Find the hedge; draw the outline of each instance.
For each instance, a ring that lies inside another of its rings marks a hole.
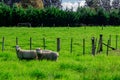
[[[85,7],[81,8],[80,6],[77,10],[77,11],[70,10],[68,9],[64,10],[53,7],[41,9],[34,8],[30,6],[29,7],[25,9],[21,7],[17,7],[15,4],[13,7],[10,7],[2,3],[0,3],[0,26],[4,26],[8,27],[11,26],[15,26],[19,23],[26,23],[30,22],[33,27],[37,27],[42,25],[43,26],[58,26],[56,27],[63,26],[69,26],[67,25],[74,27],[74,26],[89,25],[120,25],[120,10],[118,9],[111,9],[110,11],[106,11],[103,9],[102,8],[96,9]]]

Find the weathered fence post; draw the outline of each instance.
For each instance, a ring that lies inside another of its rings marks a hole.
[[[68,27],[70,27],[70,24],[68,24]]]
[[[4,44],[5,38],[3,36],[2,41],[2,53],[4,50]]]
[[[53,24],[53,28],[54,27],[57,25]]]
[[[102,29],[103,31],[103,27],[102,25]]]
[[[18,38],[16,36],[16,45],[18,45]]]
[[[96,38],[92,37],[92,55],[95,56],[95,39]]]
[[[73,38],[71,38],[70,49],[71,54],[72,52],[73,42]]]
[[[102,49],[103,45],[102,47],[103,39],[103,35],[101,33],[100,38],[100,52],[103,51],[103,47]]]
[[[85,55],[85,39],[83,39],[83,55]]]
[[[43,43],[44,51],[46,48],[45,37],[44,39],[43,37]]]
[[[32,50],[32,38],[30,36],[30,50]]]
[[[96,50],[97,42],[97,37],[95,40],[95,52],[96,54]]]
[[[107,45],[108,45],[107,48],[106,54],[108,57],[108,53],[110,44],[110,40],[108,40]]]
[[[44,26],[42,22],[41,27],[43,27]]]
[[[109,35],[109,46],[111,46],[111,35]]]
[[[70,28],[70,24],[67,24],[67,28],[69,29]]]
[[[102,51],[103,51],[102,45],[103,47],[102,42],[103,44],[103,36],[104,35],[100,34],[100,40],[99,38],[98,48],[97,52],[100,53]]]
[[[60,38],[57,38],[57,52],[61,51],[60,50]]]
[[[116,50],[118,46],[118,35],[116,35]]]

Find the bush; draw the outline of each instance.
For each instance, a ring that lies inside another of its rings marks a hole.
[[[79,7],[76,12],[71,9],[70,11],[69,9],[63,10],[53,7],[46,8],[42,9],[34,8],[30,6],[29,7],[25,9],[21,7],[19,7],[15,5],[12,7],[10,7],[2,3],[0,3],[0,26],[15,26],[19,23],[32,23],[30,24],[34,27],[37,26],[41,26],[42,23],[45,26],[67,26],[69,24],[71,26],[79,26],[83,24],[86,25],[120,25],[120,12],[119,8],[118,10],[105,11],[106,10],[99,8],[101,9],[93,9],[85,7],[83,8]]]

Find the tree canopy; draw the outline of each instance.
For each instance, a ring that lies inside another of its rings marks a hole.
[[[91,8],[102,8],[109,11],[111,9],[119,9],[120,7],[120,0],[85,0],[86,2],[86,6],[90,7]]]

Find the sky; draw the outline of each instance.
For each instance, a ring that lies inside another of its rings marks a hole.
[[[63,9],[69,8],[68,9],[74,8],[73,9],[75,12],[76,10],[78,7],[79,6],[84,6],[85,0],[62,0],[62,3]]]

